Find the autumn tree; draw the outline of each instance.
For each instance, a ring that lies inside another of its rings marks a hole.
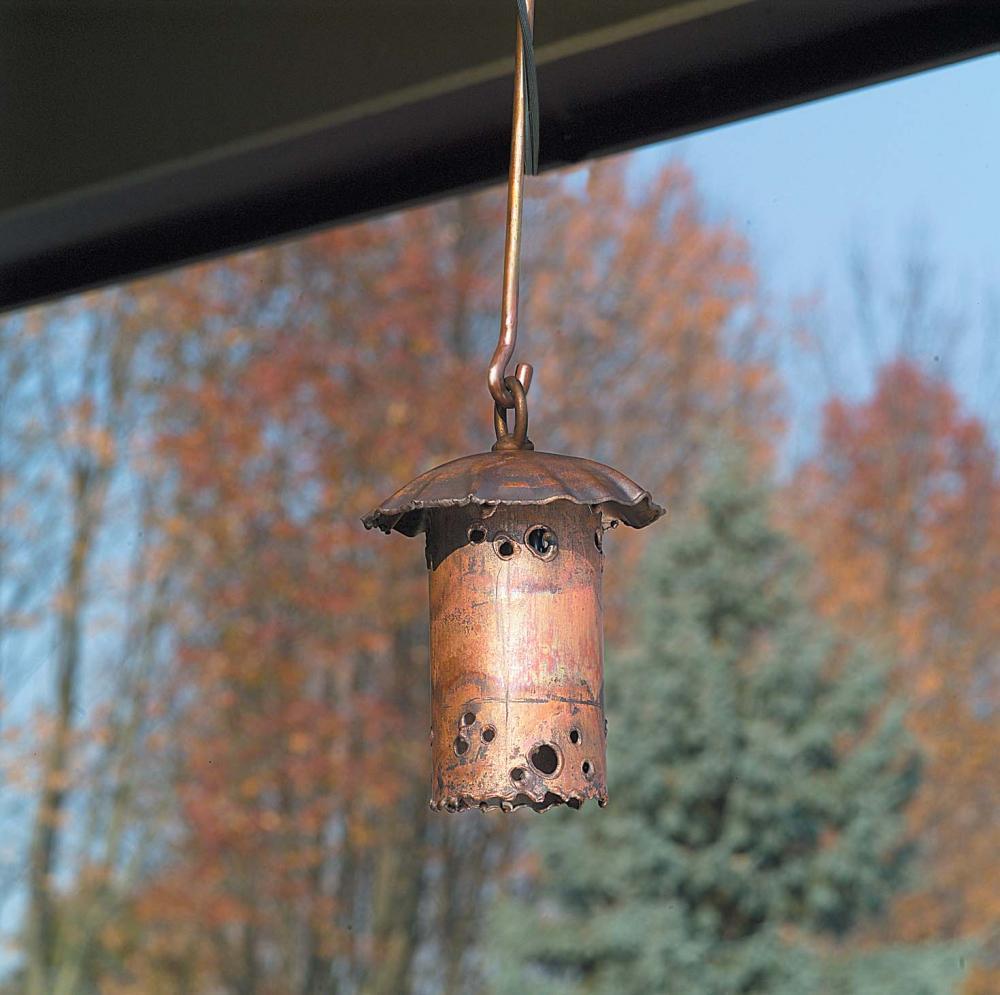
[[[900,659],[894,679],[916,699],[912,725],[928,753],[928,779],[914,806],[912,824],[924,847],[928,866],[919,886],[896,908],[895,933],[904,938],[976,936],[986,939],[1000,920],[1000,906],[988,872],[1000,844],[996,814],[998,746],[996,648],[1000,641],[1000,492],[995,449],[980,421],[966,414],[950,385],[905,358],[883,367],[871,397],[856,403],[835,400],[827,406],[819,455],[801,470],[789,493],[798,532],[818,558],[817,601],[843,629],[880,641]]]
[[[147,706],[155,674],[162,591],[142,528],[150,528],[148,490],[128,477],[138,448],[130,437],[142,409],[143,383],[149,374],[148,327],[143,296],[113,293],[15,316],[0,323],[3,383],[0,607],[1,709],[6,728],[4,773],[14,784],[6,799],[25,798],[8,816],[16,829],[10,834],[24,878],[8,881],[8,894],[20,896],[25,908],[21,988],[30,995],[81,991],[104,926],[116,915],[118,899],[135,882],[136,856],[142,849],[136,761],[149,730]],[[139,535],[129,546],[119,542],[125,529]]]
[[[490,445],[490,406],[483,380],[496,328],[503,199],[494,191],[180,273],[158,283],[166,380],[156,421],[159,455],[171,468],[170,560],[183,592],[177,611],[177,695],[176,850],[133,902],[136,925],[115,934],[116,991],[171,991],[178,985],[260,992],[462,990],[475,966],[474,942],[485,896],[510,844],[511,820],[444,819],[427,811],[426,579],[420,552],[404,542],[380,541],[360,530],[358,519],[397,486],[431,465]],[[561,177],[539,183],[528,229],[543,233],[528,245],[522,330],[539,374],[531,395],[538,446],[600,456],[615,453],[615,465],[650,466],[653,452],[664,454],[650,483],[669,486],[668,500],[683,502],[687,485],[678,453],[693,468],[734,425],[766,453],[775,392],[747,247],[730,232],[705,224],[690,176],[672,166],[633,204],[626,199],[623,163],[592,167],[587,198]],[[587,272],[576,246],[589,238],[600,245],[600,265]],[[651,294],[647,311],[628,303],[628,285],[639,279],[636,295]],[[581,431],[573,429],[582,395],[590,397]]]
[[[426,813],[425,579],[411,548],[377,548],[359,526],[360,512],[398,479],[471,444],[468,419],[444,418],[441,385],[466,379],[463,337],[468,334],[462,295],[476,294],[476,275],[465,270],[476,240],[495,239],[495,219],[474,229],[461,208],[396,218],[180,275],[162,283],[162,319],[174,334],[164,339],[163,361],[169,372],[158,415],[159,452],[172,466],[169,554],[183,592],[176,617],[179,764],[176,774],[178,848],[133,903],[136,923],[115,937],[118,990],[213,986],[235,991],[403,990],[420,936],[427,862],[446,843]],[[450,258],[459,269],[447,284],[436,273]],[[489,859],[470,865],[471,883],[488,869]]]
[[[433,464],[489,446],[491,413],[483,375],[497,327],[503,203],[495,190],[9,318],[4,324],[0,544],[5,774],[28,789],[18,812],[26,833],[8,870],[27,865],[22,966],[11,982],[28,992],[363,992],[461,991],[476,974],[478,925],[518,823],[484,818],[447,819],[426,810],[426,580],[419,550],[364,534],[357,520],[396,486]],[[766,461],[774,429],[775,382],[748,249],[730,230],[705,222],[691,176],[675,165],[647,185],[625,184],[627,166],[619,161],[532,183],[522,331],[538,373],[531,401],[539,447],[602,457],[639,475],[676,507],[686,503],[690,478],[723,435],[739,435]],[[624,575],[641,546],[621,541],[615,569]],[[43,704],[36,725],[26,721],[36,700]],[[611,629],[626,614],[610,606]]]

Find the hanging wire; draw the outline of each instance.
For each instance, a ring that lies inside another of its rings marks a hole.
[[[498,409],[515,408],[515,397],[505,383],[508,367],[516,346],[518,315],[518,299],[524,177],[526,170],[534,175],[538,170],[539,119],[536,70],[533,49],[533,29],[534,0],[516,0],[517,14],[517,43],[515,55],[515,77],[507,206],[500,331],[498,342],[489,367],[488,386]],[[533,372],[529,363],[521,363],[516,367],[515,376],[527,393]]]
[[[533,45],[533,2],[530,11],[528,0],[516,0],[519,32],[518,41],[524,65],[523,82],[526,103],[525,136],[525,158],[524,171],[530,175],[538,175],[539,138],[540,118],[538,99],[537,73]]]

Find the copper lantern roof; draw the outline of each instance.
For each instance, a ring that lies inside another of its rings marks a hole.
[[[542,505],[563,500],[589,506],[600,513],[607,527],[621,522],[635,528],[646,527],[664,514],[664,509],[655,503],[648,492],[619,471],[589,459],[529,450],[516,450],[473,454],[443,464],[425,472],[401,488],[380,506],[362,519],[366,529],[378,528],[387,534],[395,530],[407,536],[414,536],[427,530],[427,513],[434,509],[472,505]]]

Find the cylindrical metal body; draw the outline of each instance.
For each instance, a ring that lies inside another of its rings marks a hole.
[[[645,490],[615,469],[575,457],[515,448],[470,455],[433,468],[407,484],[363,519],[366,527],[413,536],[426,532],[430,595],[433,774],[431,807],[443,811],[498,807],[506,811],[525,805],[540,811],[561,802],[577,808],[589,797],[606,804],[606,786],[601,587],[603,531],[621,524],[643,529],[664,513]]]
[[[456,811],[472,807],[510,809],[525,805],[541,810],[563,802],[577,807],[588,797],[606,803],[603,661],[601,515],[589,505],[560,500],[542,504],[472,504],[434,509],[428,516],[427,560],[429,565],[433,759],[432,808]]]

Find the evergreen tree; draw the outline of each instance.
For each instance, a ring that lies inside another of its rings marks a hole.
[[[805,605],[803,561],[788,538],[769,525],[766,492],[750,484],[735,462],[719,472],[702,494],[700,518],[685,529],[675,523],[647,563],[637,649],[608,664],[610,806],[605,810],[553,811],[532,825],[527,839],[539,858],[540,875],[500,903],[494,922],[495,990],[612,993],[616,995],[822,991],[824,973],[809,950],[842,936],[867,914],[877,913],[898,883],[909,853],[900,816],[919,779],[918,760],[903,727],[901,703],[887,700],[883,665],[836,637]]]

